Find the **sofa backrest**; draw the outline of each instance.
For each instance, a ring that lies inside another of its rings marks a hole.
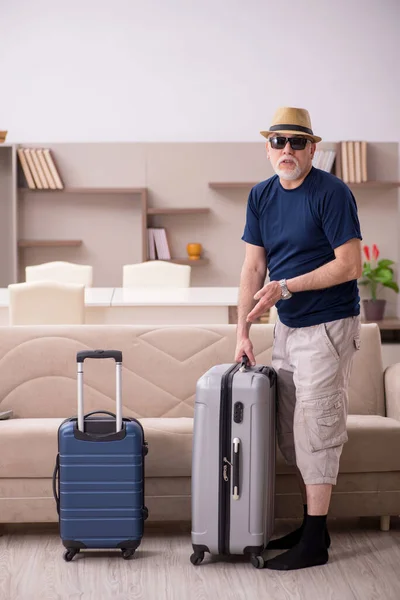
[[[188,326],[90,325],[67,326],[40,326],[0,327],[0,410],[13,409],[16,417],[66,417],[76,415],[76,353],[80,350],[100,348],[118,349],[123,351],[123,415],[139,417],[169,417],[192,416],[197,379],[207,370],[216,364],[233,362],[236,340],[236,325]],[[382,363],[380,356],[380,341],[378,328],[373,325],[362,326],[362,349],[356,355],[350,390],[350,412],[361,414],[384,414]],[[101,409],[113,410],[115,405],[115,374],[113,361],[85,361],[84,375],[85,389],[85,412]],[[258,364],[271,364],[274,325],[252,325],[251,335]]]

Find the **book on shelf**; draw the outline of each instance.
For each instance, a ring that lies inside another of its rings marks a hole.
[[[341,173],[337,175],[341,177],[345,183],[362,183],[367,181],[367,141],[343,141],[340,143],[341,151]]]
[[[313,159],[312,163],[314,167],[323,170],[327,172],[331,172],[335,160],[336,154],[336,150],[316,150]]]
[[[27,161],[27,159],[24,152],[22,148],[17,149],[17,154],[20,161],[21,168],[26,180],[27,186],[28,184],[29,189],[36,189],[36,186]]]
[[[167,238],[166,231],[164,228],[148,228],[148,255],[150,260],[154,260],[156,259],[163,260],[167,260],[171,259],[171,255]]]
[[[49,183],[48,183],[41,165],[37,154],[37,150],[31,149],[29,151],[31,156],[37,173],[41,183],[43,189],[49,189]]]
[[[50,149],[43,149],[43,153],[48,166],[55,183],[57,189],[63,189],[64,187],[63,183],[57,170],[56,165],[51,152]]]
[[[38,158],[44,173],[50,189],[54,190],[57,189],[54,179],[51,173],[45,158],[43,149],[37,149],[36,153],[37,153]]]
[[[32,148],[18,148],[17,152],[19,159],[22,171],[29,189],[48,190],[62,190],[64,186],[53,158],[50,149]]]
[[[43,187],[37,171],[31,154],[29,149],[24,149],[23,151],[25,155],[26,159],[28,165],[35,183],[36,188],[41,190]]]

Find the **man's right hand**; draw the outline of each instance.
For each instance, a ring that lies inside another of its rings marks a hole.
[[[244,354],[248,357],[251,366],[254,366],[256,363],[255,358],[253,352],[253,345],[249,338],[245,338],[241,339],[238,339],[235,352],[235,362],[241,362]]]

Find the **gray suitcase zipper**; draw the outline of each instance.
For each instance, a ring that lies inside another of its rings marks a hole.
[[[231,430],[232,408],[232,383],[234,374],[239,370],[240,364],[238,363],[231,366],[223,375],[221,381],[220,428],[220,463],[222,470],[219,487],[219,517],[218,548],[219,554],[229,554],[230,524],[230,489],[228,472],[228,468],[231,464],[228,457],[231,451]]]

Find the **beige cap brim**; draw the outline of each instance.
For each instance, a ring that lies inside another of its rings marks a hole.
[[[261,135],[262,135],[266,138],[267,138],[271,135],[277,135],[281,134],[290,135],[295,135],[305,137],[311,140],[315,143],[319,143],[322,139],[321,137],[300,132],[295,132],[292,130],[283,130],[281,131],[260,131]]]

